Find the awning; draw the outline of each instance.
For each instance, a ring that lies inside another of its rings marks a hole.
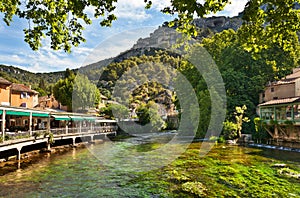
[[[73,121],[84,121],[82,120],[93,121],[97,119],[95,117],[91,117],[77,116],[70,116]]]
[[[32,115],[34,117],[48,117],[49,115],[50,114],[44,113],[39,113],[33,112]]]
[[[6,113],[6,115],[10,115],[25,116],[30,116],[30,112],[15,111],[7,110]]]
[[[94,122],[103,123],[116,123],[116,120],[103,119],[101,120],[97,120]]]
[[[85,120],[90,121],[95,121],[97,119],[94,117],[84,117]]]
[[[76,116],[70,116],[70,118],[74,121],[83,121],[84,119],[84,117]]]
[[[2,115],[3,111],[4,110],[0,110],[0,115]]]
[[[52,115],[50,116],[54,117],[55,120],[71,120],[71,118],[69,116],[65,115]]]

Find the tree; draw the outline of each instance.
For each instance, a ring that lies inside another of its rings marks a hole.
[[[100,110],[102,115],[107,118],[112,119],[118,119],[120,120],[125,119],[129,117],[129,110],[126,106],[119,104],[111,104],[106,107],[101,108]]]
[[[47,85],[46,87],[45,82],[43,78],[42,79],[41,77],[39,82],[38,87],[35,88],[35,90],[39,92],[39,96],[46,96],[47,94],[47,90],[46,92],[47,88]]]
[[[247,109],[246,105],[241,106],[243,107],[236,106],[238,107],[235,107],[234,118],[235,121],[234,122],[227,120],[223,123],[224,127],[223,131],[226,139],[240,138],[242,135],[242,126],[244,122],[249,122],[249,118],[244,116],[245,112]]]
[[[297,38],[295,43],[295,39],[300,29],[300,10],[295,8],[299,7],[299,0],[287,0],[283,1],[273,0],[249,0],[245,7],[243,19],[246,21],[240,29],[241,34],[244,39],[244,47],[250,51],[257,52],[263,49],[268,49],[275,44],[282,48],[286,51],[293,53],[295,49],[295,45],[299,43]]]
[[[87,108],[85,107],[96,107],[94,106],[100,103],[100,93],[96,85],[91,83],[87,77],[80,74],[77,74],[76,78],[74,79],[73,90],[72,97],[71,95],[72,100],[72,104],[73,110],[81,108],[83,110]]]
[[[112,22],[117,19],[113,13],[116,8],[116,4],[117,0],[105,0],[101,1],[87,0],[71,0],[67,1],[57,0],[50,1],[40,0],[18,1],[20,0],[4,0],[0,2],[0,10],[4,15],[3,19],[8,26],[10,24],[14,16],[28,20],[29,27],[24,30],[25,36],[25,40],[33,50],[37,50],[41,45],[41,39],[48,36],[51,40],[51,48],[56,50],[61,49],[69,52],[72,46],[76,46],[85,41],[82,33],[84,26],[92,23],[91,17],[103,17],[100,26],[111,26]],[[245,33],[245,39],[251,38],[245,46],[250,50],[258,50],[266,47],[268,43],[275,39],[281,39],[280,44],[287,50],[291,52],[293,45],[289,37],[295,35],[300,29],[300,18],[299,11],[294,9],[295,2],[299,3],[300,0],[288,0],[284,1],[272,0],[249,0],[245,8],[244,17],[245,23],[242,28]],[[215,13],[222,10],[230,0],[206,0],[201,3],[195,0],[171,0],[171,5],[161,10],[163,13],[170,14],[178,17],[172,22],[168,24],[175,26],[184,33],[191,35],[197,35],[196,27],[191,23],[194,17],[202,17],[211,13]],[[150,8],[153,3],[149,0],[144,0],[146,9]],[[94,16],[88,15],[88,11],[92,10]]]
[[[142,126],[146,125],[147,124],[151,124],[148,126],[146,127],[150,130],[147,132],[156,132],[165,128],[166,126],[166,124],[159,114],[158,111],[159,106],[154,103],[155,102],[150,101],[148,104],[144,104],[140,105],[137,109],[137,114],[140,122]]]
[[[54,85],[53,90],[54,97],[63,105],[67,106],[68,110],[68,111],[72,111],[72,100],[73,86],[75,77],[74,73],[72,76],[71,74],[68,78],[62,79],[61,79]]]
[[[79,73],[76,77],[74,73],[67,69],[65,74],[66,78],[62,79],[61,79],[54,85],[53,90],[54,97],[63,105],[65,105],[68,107],[68,111],[75,110],[79,109],[79,108],[84,110],[87,107],[93,107],[100,102],[100,93],[97,87],[89,81],[87,77],[80,74]]]

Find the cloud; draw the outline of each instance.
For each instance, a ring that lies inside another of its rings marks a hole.
[[[152,0],[152,9],[155,9],[159,11],[166,7],[170,6],[171,4],[170,0]]]
[[[87,57],[82,65],[86,65],[97,62],[104,59],[114,57],[125,51],[130,49],[136,42],[139,38],[144,37],[148,37],[150,33],[154,31],[157,27],[153,26],[149,26],[149,27],[144,26],[144,27],[119,32],[107,38],[97,45]]]
[[[0,60],[1,64],[17,66],[21,68],[29,71],[34,73],[39,72],[49,72],[63,70],[68,67],[69,68],[76,68],[80,67],[85,58],[91,50],[84,48],[79,48],[81,47],[76,48],[76,52],[73,54],[67,54],[61,51],[54,51],[51,49],[46,47],[42,47],[39,51],[25,50],[12,50],[6,53],[0,50]]]
[[[143,1],[139,0],[130,1],[126,0],[118,0],[118,2],[116,4],[116,9],[114,13],[118,18],[123,18],[132,20],[141,21],[145,20],[151,17],[151,15],[147,14],[145,8],[145,4]]]
[[[236,16],[241,12],[243,11],[246,4],[249,0],[231,0],[230,3],[225,6],[224,10],[215,14],[211,14],[210,16],[227,16],[231,17]]]

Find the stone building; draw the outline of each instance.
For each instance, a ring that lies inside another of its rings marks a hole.
[[[261,124],[271,136],[273,141],[277,144],[291,146],[300,148],[300,68],[295,68],[293,73],[278,81],[271,83],[266,87],[264,91],[260,96],[260,103],[258,106],[258,113],[260,117]]]

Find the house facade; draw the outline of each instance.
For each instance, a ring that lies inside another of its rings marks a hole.
[[[264,91],[260,96],[260,103],[258,106],[258,112],[262,125],[272,138],[273,142],[280,144],[296,144],[296,147],[300,147],[300,71],[298,68],[293,71],[293,73],[278,81],[271,83],[266,87]]]
[[[9,81],[1,77],[0,78],[0,105],[9,106],[10,106],[10,92],[11,84],[13,84]]]
[[[11,86],[10,100],[11,106],[20,107],[32,108],[38,105],[38,92],[34,90],[33,91],[29,85],[29,87],[27,86],[26,85],[13,83]]]
[[[12,83],[4,78],[0,77],[0,105],[6,106],[21,107],[32,108],[38,105],[38,92],[34,90],[32,90],[30,86],[27,86],[23,84]]]

